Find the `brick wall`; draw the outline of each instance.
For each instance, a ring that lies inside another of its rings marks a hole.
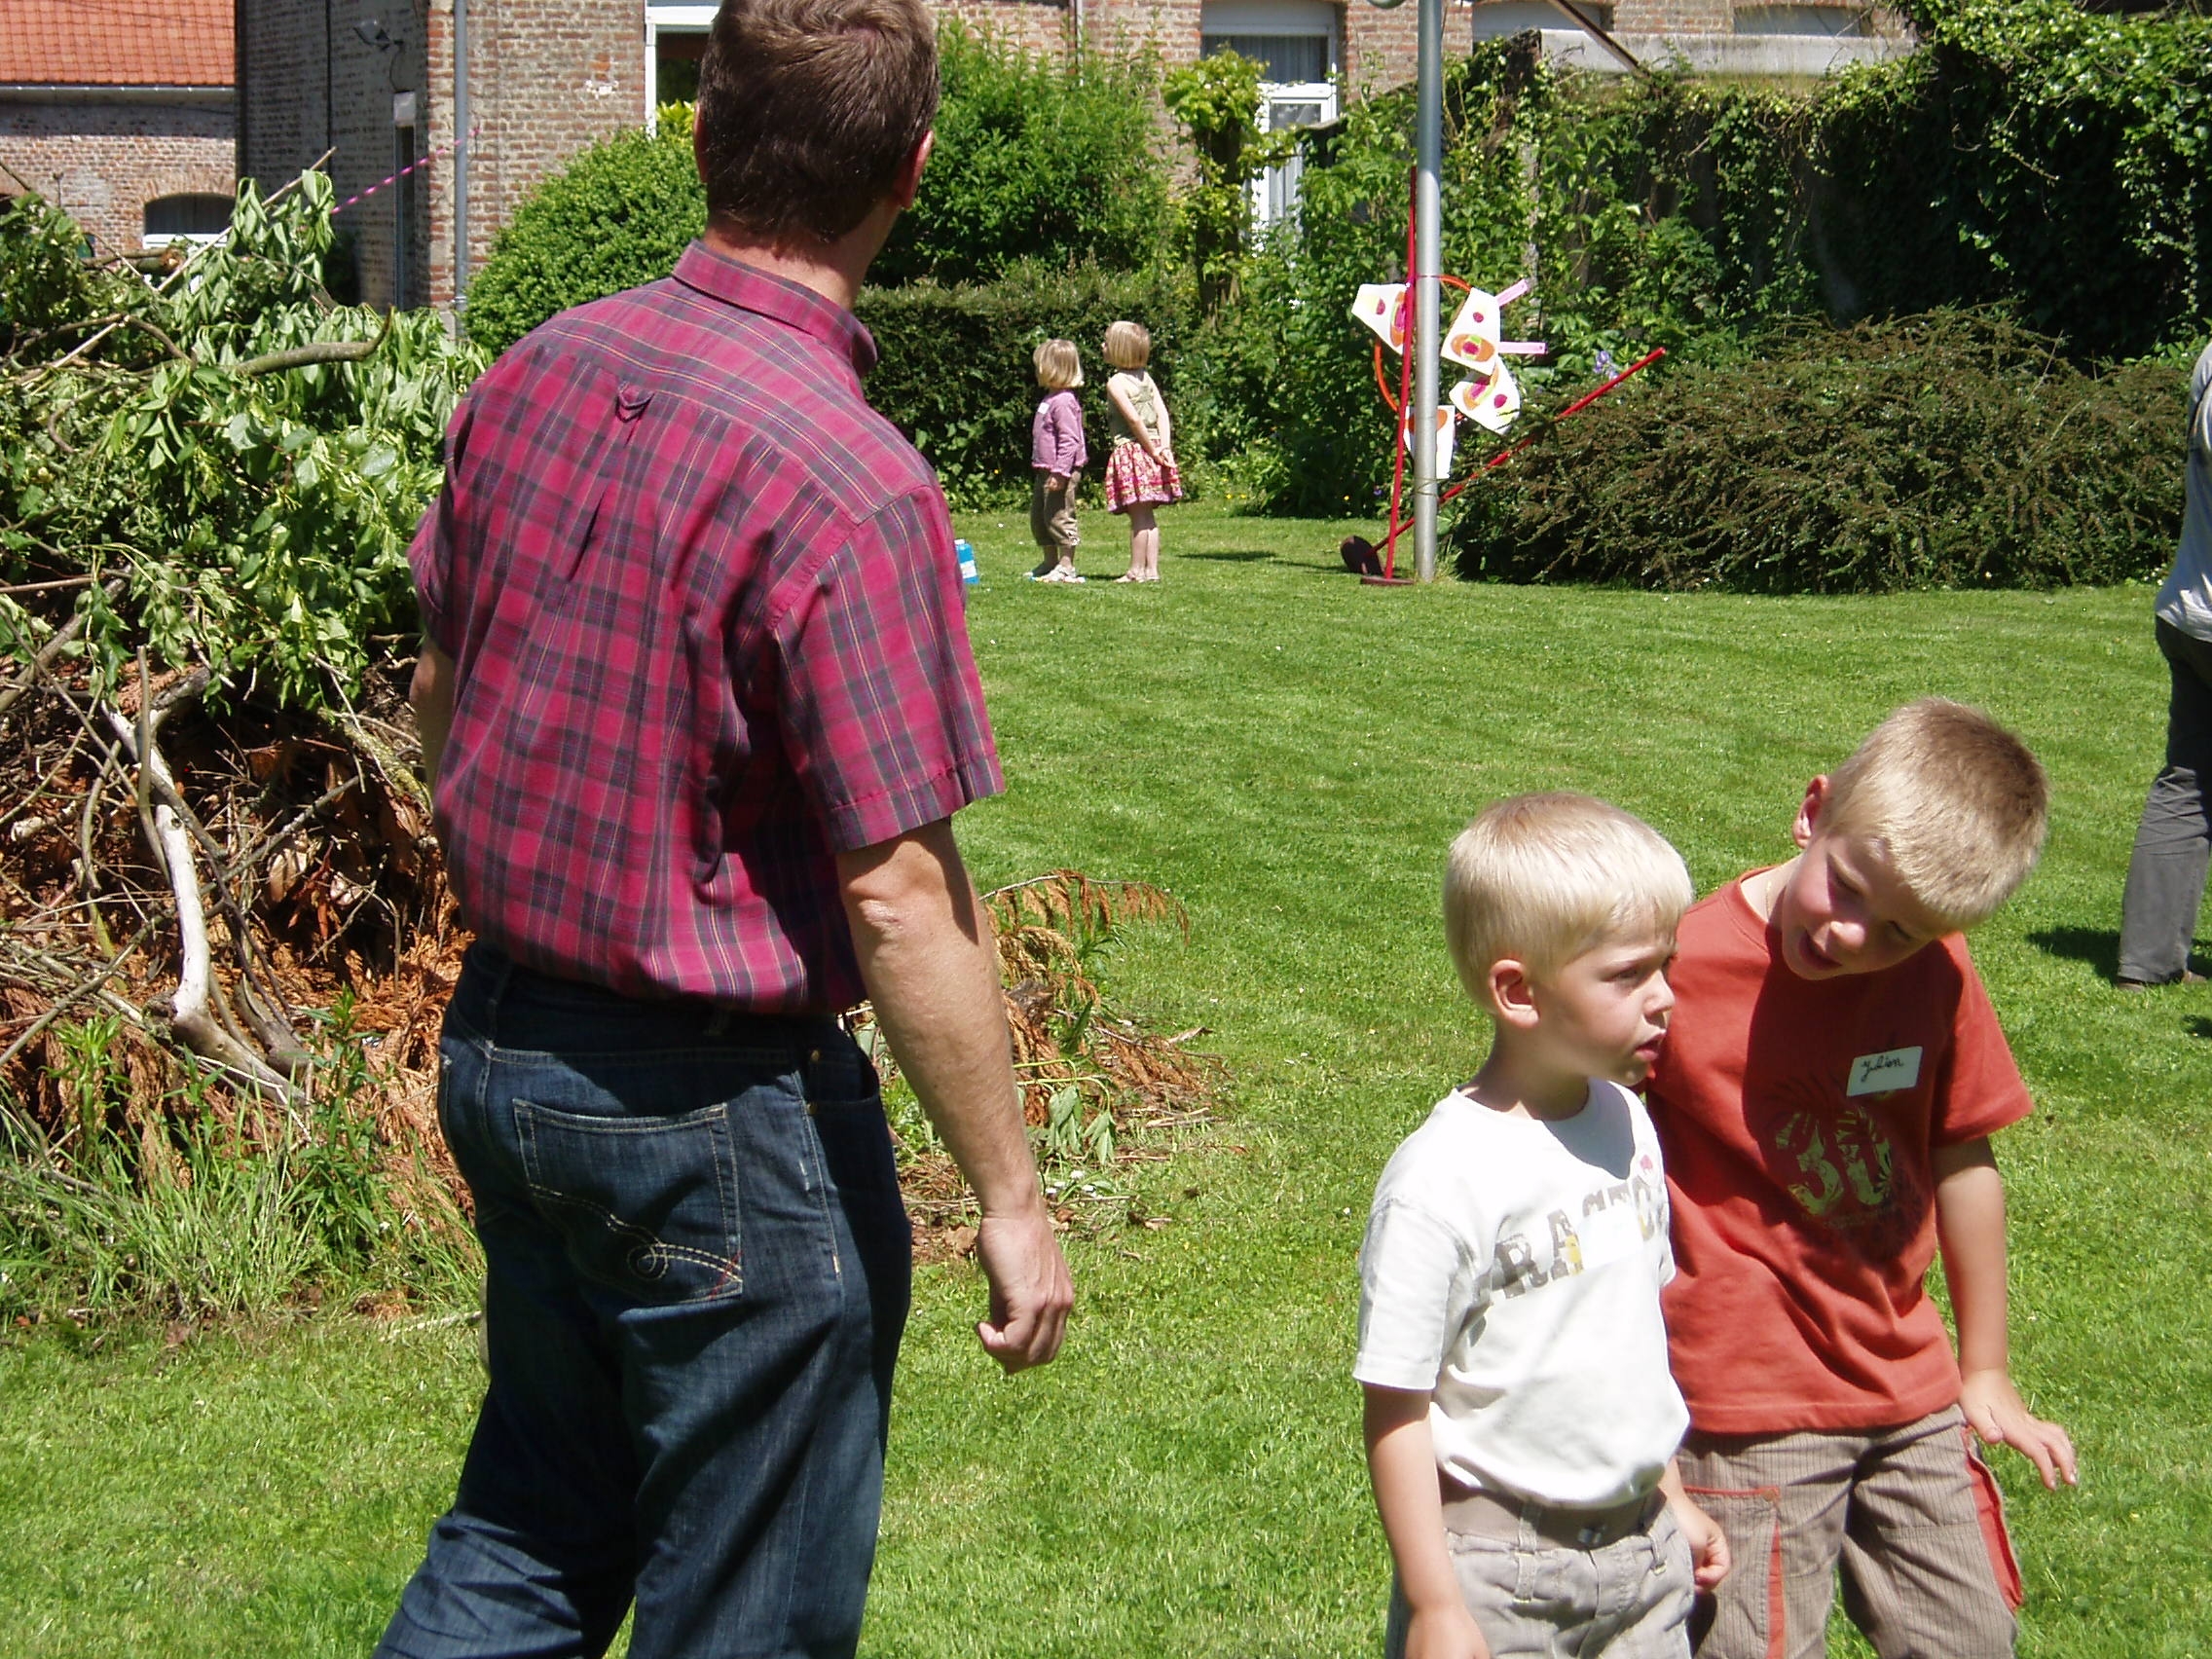
[[[420,8],[365,0],[241,0],[239,71],[240,102],[240,171],[272,192],[329,150],[326,167],[341,203],[376,186],[376,194],[343,208],[335,221],[352,257],[361,298],[371,304],[421,304],[431,298],[426,270],[428,219],[418,168],[413,191],[385,183],[401,164],[393,124],[394,92],[424,89],[425,26]],[[355,25],[373,22],[393,45],[384,48],[362,38]],[[399,257],[403,229],[394,209],[407,209],[404,261]],[[417,149],[425,148],[424,115],[418,114]]]
[[[298,172],[324,148],[329,107],[325,100],[323,14],[320,0],[241,0],[236,62],[239,101],[237,167],[240,175],[256,179],[266,192]]]
[[[1351,0],[1344,9],[1343,36],[1346,78],[1355,96],[1387,90],[1414,80],[1417,72],[1418,13],[1416,0],[1408,0],[1393,9],[1380,9],[1364,0]],[[1469,8],[1456,0],[1446,0],[1443,37],[1448,53],[1463,49],[1470,34]]]
[[[939,17],[955,16],[977,30],[1039,55],[1058,56],[1070,51],[1074,37],[1075,0],[938,0],[933,9]],[[1086,0],[1086,13],[1095,8],[1095,0]]]
[[[24,182],[67,210],[92,238],[96,252],[133,252],[142,246],[144,203],[163,197],[188,193],[230,195],[234,187],[234,127],[229,99],[211,98],[195,104],[56,98],[54,102],[0,102],[0,160]]]
[[[390,96],[394,87],[419,91],[417,150],[430,158],[415,176],[406,301],[450,304],[454,293],[453,0],[332,0],[327,35],[322,0],[240,0],[240,166],[273,186],[336,142],[332,172],[342,200],[393,171]],[[587,144],[645,119],[644,0],[470,0],[469,266],[479,269],[495,236],[529,191]],[[932,0],[933,4],[1041,55],[1066,52],[1078,33],[1100,48],[1155,48],[1170,64],[1196,56],[1200,43],[1201,0]],[[1346,0],[1341,11],[1342,66],[1354,95],[1403,85],[1415,77],[1416,0],[1383,11],[1365,0]],[[392,297],[397,235],[388,192],[347,210],[339,223],[352,233],[366,299]],[[1616,0],[1615,27],[1624,32],[1727,32],[1731,26],[1730,0]],[[358,39],[352,25],[373,16],[406,45],[396,54],[381,54]],[[1471,28],[1467,0],[1447,0],[1446,50],[1464,50]]]
[[[1733,23],[1731,0],[1615,0],[1613,30],[1616,34],[1724,34],[1732,32]]]
[[[1168,65],[1196,58],[1200,46],[1200,0],[1083,0],[1083,18],[1086,37],[1097,46],[1111,50],[1155,50]]]

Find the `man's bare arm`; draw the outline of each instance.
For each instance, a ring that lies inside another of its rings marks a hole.
[[[437,771],[451,724],[455,688],[455,663],[446,653],[425,638],[412,679],[409,693],[422,747],[422,766],[425,786],[434,792]]]
[[[903,836],[837,856],[838,879],[860,965],[880,1027],[932,1122],[977,1195],[981,1212],[977,1251],[991,1289],[990,1316],[977,1327],[981,1346],[1010,1372],[1048,1362],[1057,1350],[1073,1294],[1068,1271],[1043,1201],[1015,1088],[990,923],[962,864],[948,820],[940,820]]]

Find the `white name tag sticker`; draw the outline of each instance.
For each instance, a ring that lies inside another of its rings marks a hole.
[[[1912,1088],[1918,1081],[1924,1048],[1915,1046],[1857,1057],[1852,1061],[1846,1093],[1851,1096],[1888,1093]]]

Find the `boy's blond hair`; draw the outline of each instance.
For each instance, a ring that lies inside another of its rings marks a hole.
[[[1118,320],[1109,325],[1104,337],[1103,351],[1109,364],[1119,369],[1140,369],[1148,365],[1151,344],[1149,332],[1143,325],[1129,320]]]
[[[1037,347],[1032,358],[1038,383],[1050,392],[1079,387],[1085,384],[1078,350],[1072,341],[1057,338],[1047,340]]]
[[[1444,916],[1448,945],[1463,985],[1476,1002],[1487,1005],[1489,970],[1508,956],[1543,976],[1609,939],[1670,936],[1695,894],[1680,854],[1649,825],[1614,805],[1585,794],[1555,792],[1504,798],[1484,809],[1452,843],[1444,885]]]
[[[2045,840],[2049,788],[2043,769],[2025,744],[1980,710],[1933,696],[1898,709],[1831,773],[1815,832],[1862,837],[1878,844],[1898,878],[1930,912],[1961,931],[1994,914],[2034,867]]]

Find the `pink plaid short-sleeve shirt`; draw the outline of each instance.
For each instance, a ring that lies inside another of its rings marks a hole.
[[[428,637],[458,664],[454,716],[437,781],[435,820],[464,920],[525,966],[645,998],[693,997],[758,1014],[838,1011],[862,997],[832,855],[897,837],[1003,788],[967,633],[945,502],[927,462],[863,399],[860,377],[875,360],[873,342],[852,314],[806,289],[694,243],[670,278],[563,313],[509,350],[472,387],[451,424],[446,483],[410,550]]]

